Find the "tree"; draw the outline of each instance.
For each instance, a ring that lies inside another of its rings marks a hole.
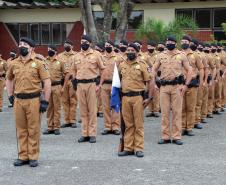
[[[225,34],[226,36],[226,23],[222,23],[221,26],[222,24],[223,31]]]

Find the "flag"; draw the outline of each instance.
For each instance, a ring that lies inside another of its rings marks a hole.
[[[118,68],[117,67],[115,62],[113,77],[112,83],[111,98],[110,103],[111,109],[113,109],[118,113],[120,110],[121,105],[120,96],[120,92],[121,84],[119,76]]]

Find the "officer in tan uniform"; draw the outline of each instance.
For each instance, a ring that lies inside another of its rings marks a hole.
[[[70,79],[64,87],[63,91],[62,100],[64,111],[64,115],[65,123],[61,125],[61,128],[70,127],[75,128],[77,127],[76,122],[76,118],[77,102],[77,98],[76,91],[75,91],[71,82],[72,77],[71,75]],[[70,40],[66,40],[64,46],[65,51],[64,52],[59,54],[58,57],[59,61],[64,62],[62,63],[67,63],[67,64],[70,68],[72,61],[73,57],[75,56],[75,52],[73,50],[73,42]]]
[[[121,55],[125,61],[126,59],[127,61],[127,56],[126,51],[128,46],[128,42],[125,40],[121,40],[119,44],[119,48],[120,50],[119,54],[121,54]]]
[[[176,44],[177,42],[175,36],[169,36],[166,42],[166,46],[168,50],[158,55],[155,64],[153,68],[153,79],[155,79],[157,71],[160,69],[161,71],[160,81],[161,85],[160,90],[160,104],[162,116],[162,126],[161,133],[162,139],[157,143],[164,144],[171,143],[171,135],[174,144],[181,145],[184,143],[181,141],[182,125],[182,105],[183,97],[187,89],[187,87],[190,83],[192,76],[192,70],[189,64],[187,57],[183,53],[176,49]],[[172,135],[170,132],[170,111],[172,108]],[[186,78],[185,85],[183,85],[184,81],[183,76],[183,69],[187,72]],[[155,83],[155,80],[152,81]]]
[[[146,117],[159,117],[159,115],[158,113],[160,109],[159,94],[159,89],[160,88],[156,87],[153,95],[153,98],[148,106],[149,112],[150,113],[147,113]],[[153,66],[157,57],[156,47],[156,43],[153,41],[151,41],[147,43],[147,48],[148,50],[146,54],[147,56],[147,61],[150,68],[152,69]]]
[[[161,53],[162,52],[165,50],[165,42],[160,41],[159,43],[158,41],[157,50],[157,51]]]
[[[77,87],[78,99],[80,108],[80,112],[82,123],[82,135],[78,142],[84,142],[88,141],[91,143],[96,143],[97,125],[97,97],[99,93],[100,89],[100,85],[96,87],[96,82],[99,71],[101,71],[105,68],[100,57],[90,46],[92,42],[91,38],[87,35],[83,35],[81,41],[81,50],[74,58],[72,68],[72,72],[74,76],[77,80]]]
[[[123,60],[123,58],[121,57],[113,51],[114,45],[115,44],[111,41],[107,41],[105,44],[105,51],[106,51],[102,58],[103,58],[104,64],[106,67],[104,71],[102,76],[103,76],[101,83],[101,96],[103,104],[104,118],[104,127],[105,127],[101,134],[104,135],[110,134],[112,133],[116,135],[120,135],[120,114],[118,113],[113,109],[111,111],[110,102],[112,85],[112,81],[115,63],[118,67]]]
[[[13,60],[16,58],[17,58],[17,51],[14,49],[13,48],[10,52],[10,58],[8,58],[7,63],[8,64]]]
[[[6,61],[2,59],[1,54],[0,53],[0,112],[2,112],[3,102],[3,95],[5,84],[5,78],[7,69],[7,65]]]
[[[48,128],[42,133],[45,134],[51,134],[60,135],[60,128],[61,108],[61,96],[63,89],[61,85],[62,81],[61,81],[63,77],[65,77],[65,81],[63,85],[66,86],[67,83],[69,78],[69,67],[67,63],[60,62],[57,58],[57,50],[56,46],[52,45],[51,44],[48,48],[48,56],[46,60],[49,69],[51,82],[51,95],[49,101],[49,105],[47,110],[47,114]]]
[[[14,108],[16,125],[17,135],[19,146],[19,158],[14,162],[14,166],[20,166],[28,164],[32,167],[38,166],[39,149],[40,137],[40,120],[41,114],[47,110],[49,97],[51,92],[51,86],[50,75],[47,66],[45,62],[40,60],[33,57],[32,53],[35,46],[34,41],[28,38],[21,38],[19,44],[19,57],[12,62],[9,66],[7,73],[7,79],[6,84],[10,102],[13,104],[14,102]],[[44,85],[44,96],[40,102],[41,86],[42,81]],[[13,94],[15,97],[15,103],[14,100]],[[14,90],[13,87],[13,82],[14,84]]]
[[[197,40],[191,39],[190,36],[186,35],[182,38],[181,42],[182,52],[186,55],[190,65],[192,68],[192,79],[185,93],[183,98],[182,115],[182,135],[193,136],[194,136],[193,130],[194,126],[196,113],[195,111],[197,100],[198,87],[203,85],[203,80],[204,72],[203,68],[204,68],[201,60],[201,56],[197,55],[196,51],[198,44]],[[185,72],[184,76],[186,77],[187,74]]]
[[[128,45],[127,51],[127,55],[128,59],[120,64],[119,69],[119,74],[121,75],[122,97],[122,115],[125,123],[124,146],[124,151],[117,154],[120,156],[136,155],[138,157],[143,157],[144,155],[143,151],[144,147],[144,107],[147,106],[151,98],[144,100],[143,96],[147,84],[150,85],[151,76],[149,70],[149,68],[143,60],[142,62],[138,56],[139,48],[134,43]],[[150,89],[149,94],[150,98],[153,90]]]

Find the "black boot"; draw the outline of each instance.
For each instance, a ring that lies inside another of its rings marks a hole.
[[[13,164],[15,166],[22,166],[30,163],[28,162],[30,161],[26,160],[16,159]]]

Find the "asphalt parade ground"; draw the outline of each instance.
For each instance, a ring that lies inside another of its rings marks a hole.
[[[103,118],[98,118],[98,130],[97,143],[94,144],[77,142],[80,136],[80,123],[77,128],[67,128],[61,129],[61,135],[57,136],[53,135],[47,136],[41,135],[41,148],[38,168],[30,168],[29,166],[17,167],[13,167],[13,160],[17,158],[17,150],[13,109],[8,107],[8,101],[5,97],[3,111],[0,115],[0,185],[226,185],[226,112],[214,117],[214,119],[209,119],[202,130],[195,129],[195,137],[189,137],[187,136],[183,137],[184,145],[178,146],[173,144],[163,145],[158,145],[157,142],[160,137],[160,118],[145,118],[145,143],[144,158],[138,158],[134,156],[124,157],[118,157],[117,153],[120,137],[112,135],[102,136],[100,133],[103,128]],[[42,117],[42,132],[46,127],[45,113]]]

